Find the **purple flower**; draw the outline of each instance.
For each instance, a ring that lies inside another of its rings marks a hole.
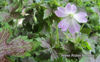
[[[58,27],[61,28],[62,31],[67,31],[67,29],[68,29],[70,33],[75,34],[75,33],[80,31],[80,25],[76,22],[82,23],[86,23],[88,21],[86,17],[87,15],[87,13],[86,12],[82,12],[76,13],[77,9],[77,7],[73,4],[72,6],[69,2],[64,8],[62,7],[58,7],[56,11],[55,12],[55,13],[58,17],[62,17],[63,19],[63,20],[59,22]]]

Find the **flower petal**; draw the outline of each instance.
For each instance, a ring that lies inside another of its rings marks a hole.
[[[71,9],[71,4],[69,2],[65,7],[65,9],[70,11]]]
[[[77,9],[77,7],[73,4],[72,6],[69,2],[65,7],[66,11],[70,13],[75,13]]]
[[[71,7],[71,10],[74,14],[77,10],[77,7],[73,4]]]
[[[67,14],[71,13],[71,4],[69,2],[65,7]]]
[[[56,8],[59,9],[55,11],[55,14],[59,17],[65,17],[66,16],[65,9],[61,7]]]
[[[69,28],[68,28],[70,33],[72,34],[76,34],[75,33],[80,31],[80,26],[74,18],[70,24]]]
[[[67,31],[67,30],[69,26],[69,21],[68,23],[66,19],[63,19],[63,20],[59,22],[58,27],[59,28],[63,29],[61,30],[63,31]]]
[[[74,15],[74,18],[80,23],[86,23],[88,21],[86,17],[87,15],[87,13],[85,12],[79,12],[79,13]]]
[[[65,10],[65,8],[59,7],[57,9],[62,12],[66,11]]]

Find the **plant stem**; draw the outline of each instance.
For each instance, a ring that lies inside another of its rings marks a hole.
[[[85,24],[83,24],[80,29],[80,32],[82,30]]]
[[[58,48],[60,46],[59,37],[58,25],[56,28],[56,34],[57,42],[56,43]]]

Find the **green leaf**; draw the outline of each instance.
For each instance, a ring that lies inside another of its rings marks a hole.
[[[86,54],[88,55],[83,56],[80,60],[79,62],[95,62],[95,60],[93,56],[94,55],[90,55]]]
[[[92,25],[93,23],[94,26],[99,24],[99,15],[96,13],[94,13],[90,15],[89,19]]]
[[[91,29],[89,28],[83,28],[81,31],[82,33],[89,34],[91,33]]]
[[[51,13],[51,10],[49,9],[45,9],[44,11],[44,15],[43,19],[45,19],[49,17]]]

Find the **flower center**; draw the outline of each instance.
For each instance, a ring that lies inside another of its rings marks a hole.
[[[74,15],[73,14],[69,14],[69,17],[72,18],[73,18]]]
[[[74,18],[74,14],[72,13],[69,14],[64,18],[68,20],[72,20]]]

